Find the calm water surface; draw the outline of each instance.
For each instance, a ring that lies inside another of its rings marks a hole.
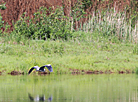
[[[138,75],[132,74],[126,74],[121,75],[117,74],[113,74],[109,75],[52,75],[40,76],[36,75],[22,76],[0,76],[0,102],[30,102],[34,101],[57,102],[138,102]]]

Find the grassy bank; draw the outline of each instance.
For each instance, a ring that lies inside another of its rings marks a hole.
[[[51,64],[53,67],[54,73],[68,73],[77,72],[77,71],[81,73],[89,72],[91,71],[99,73],[102,71],[102,72],[107,73],[113,72],[118,73],[122,71],[124,73],[132,73],[137,71],[138,65],[137,61],[138,59],[138,46],[137,44],[127,43],[117,42],[119,43],[114,43],[101,36],[97,37],[96,35],[92,34],[91,38],[91,41],[80,41],[76,39],[72,39],[68,41],[58,40],[54,41],[50,40],[45,41],[41,40],[28,40],[24,39],[18,43],[15,41],[5,38],[0,38],[0,67],[0,71],[2,71],[6,73],[10,72],[14,70],[21,71],[27,73],[30,67],[38,65],[39,66],[47,64]]]
[[[134,73],[134,72],[138,73],[138,65],[137,61],[138,57],[138,47],[137,43],[138,35],[138,25],[137,16],[134,15],[128,19],[126,15],[126,11],[122,12],[116,12],[115,9],[107,10],[101,12],[97,11],[90,16],[88,16],[88,20],[82,26],[81,22],[76,25],[79,20],[83,19],[83,14],[77,17],[77,14],[73,13],[73,19],[69,18],[64,15],[63,8],[59,8],[54,11],[49,11],[52,9],[43,8],[43,7],[38,10],[38,12],[34,13],[34,18],[30,18],[25,16],[26,13],[23,14],[17,22],[13,23],[13,31],[7,32],[10,26],[5,24],[1,16],[0,23],[1,28],[0,33],[0,72],[8,73],[14,70],[21,72],[27,73],[30,68],[37,65],[39,66],[49,64],[53,65],[54,73],[74,73],[72,74],[85,73],[89,74],[92,73]],[[54,12],[47,16],[47,12]],[[6,29],[3,32],[2,29]]]

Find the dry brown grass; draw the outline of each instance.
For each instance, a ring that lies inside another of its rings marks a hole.
[[[42,6],[49,8],[47,7],[52,7],[54,10],[56,7],[57,6],[63,6],[64,4],[64,9],[65,15],[70,16],[70,12],[71,8],[77,1],[78,0],[1,0],[0,3],[0,4],[6,2],[6,5],[7,9],[2,11],[1,9],[0,11],[3,17],[3,20],[7,22],[11,25],[12,25],[12,21],[16,21],[19,20],[20,16],[25,12],[26,12],[26,16],[34,17],[33,16],[33,14],[38,10],[36,9],[40,9],[38,8]],[[88,13],[86,14],[91,14],[92,12],[93,11],[97,9],[105,8],[110,7],[116,7],[117,10],[119,8],[120,10],[124,8],[126,4],[127,5],[131,4],[130,3],[130,0],[112,0],[114,1],[110,0],[104,0],[104,2],[101,0],[92,0],[92,6],[86,8],[88,9],[84,10]],[[110,2],[111,1],[113,2]]]

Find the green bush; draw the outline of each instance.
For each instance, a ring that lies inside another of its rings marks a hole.
[[[2,33],[2,29],[4,26],[4,20],[3,22],[2,17],[0,13],[0,36]],[[3,10],[7,9],[6,8],[5,4],[1,4],[3,5],[0,5],[0,9]]]
[[[2,35],[2,29],[4,25],[4,21],[2,20],[2,16],[0,14],[0,35]]]
[[[33,19],[28,17],[25,17],[25,12],[22,16],[14,25],[14,29],[12,33],[13,34],[15,34],[19,36],[19,37],[24,36],[28,38],[41,40],[42,39],[46,40],[46,39],[50,38],[51,39],[63,39],[67,40],[71,33],[69,24],[68,17],[64,16],[64,12],[63,12],[62,8],[57,8],[55,11],[51,9],[47,9],[47,8],[42,7],[34,14],[34,18]],[[47,16],[47,12],[52,12],[48,15]]]
[[[2,20],[2,17],[0,13],[0,36],[4,36],[2,35],[6,34],[6,32],[10,27],[10,25],[9,25]],[[5,4],[7,4],[5,3],[1,5],[0,4],[0,8],[1,10],[5,10],[6,8]]]
[[[5,4],[7,3],[0,5],[0,9],[3,10],[7,9],[6,8]]]

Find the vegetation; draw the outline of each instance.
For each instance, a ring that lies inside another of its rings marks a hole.
[[[105,11],[102,13],[98,12],[96,16],[94,15],[91,17],[90,18],[88,22],[84,24],[83,29],[84,31],[91,32],[98,31],[100,35],[103,35],[103,37],[106,37],[111,40],[114,40],[114,36],[115,37],[119,38],[117,40],[124,42],[128,41],[131,42],[136,42],[137,44],[138,37],[137,35],[138,31],[138,24],[136,19],[134,24],[130,18],[128,23],[127,21],[127,17],[125,15],[125,11],[124,13],[118,12],[120,13],[116,13],[115,9],[114,11],[110,10],[112,11]]]
[[[3,4],[1,4],[0,7],[1,10],[5,10],[6,8],[5,4],[7,4],[5,3]]]
[[[138,23],[137,19],[129,19],[126,18],[125,12],[116,13],[116,11],[111,9],[103,12],[97,12],[92,15],[94,16],[89,16],[89,20],[83,25],[81,24],[78,29],[74,30],[74,24],[82,18],[84,13],[80,14],[77,7],[76,11],[72,12],[74,16],[72,20],[64,15],[63,8],[57,8],[54,12],[52,9],[48,9],[41,7],[39,11],[34,14],[34,18],[25,17],[25,13],[21,16],[20,20],[13,24],[14,30],[11,32],[0,32],[1,36],[0,41],[0,70],[2,71],[11,72],[12,70],[16,70],[20,71],[27,72],[29,68],[36,65],[41,66],[50,63],[54,69],[54,73],[70,73],[74,72],[81,73],[87,72],[108,73],[114,72],[125,73],[132,73],[137,72],[138,62],[137,64],[138,54],[137,36],[138,32]],[[0,20],[0,27],[6,29],[10,27],[3,24],[2,17]],[[46,17],[47,12],[53,12],[48,15]],[[79,15],[80,19],[77,19]]]
[[[16,42],[12,40],[6,40],[2,38],[1,37],[0,52],[0,58],[1,56],[0,63],[0,69],[7,72],[12,72],[10,71],[15,70],[27,72],[30,67],[37,65],[39,66],[44,65],[49,63],[52,64],[52,65],[54,69],[54,73],[70,73],[76,69],[82,71],[82,70],[89,71],[89,70],[94,71],[101,71],[105,72],[111,70],[109,71],[116,72],[123,71],[127,73],[131,72],[135,72],[136,69],[138,65],[137,61],[138,55],[136,52],[136,48],[138,47],[136,44],[122,43],[113,43],[109,41],[103,37],[94,37],[98,34],[93,34],[91,39],[92,41],[91,42],[85,41],[81,42],[78,40],[74,41],[74,40],[67,41],[59,40],[54,41],[50,40],[49,41],[37,40],[29,40],[23,39],[19,44]]]
[[[67,21],[66,22],[67,17],[65,16],[64,15],[62,8],[59,8],[54,11],[51,8],[49,9],[41,7],[39,11],[34,14],[34,18],[30,19],[29,17],[25,17],[25,12],[22,16],[19,21],[17,21],[14,25],[14,32],[13,30],[12,35],[17,34],[19,38],[23,36],[31,39],[40,39],[38,40],[44,39],[46,40],[48,38],[55,39],[62,38],[67,39],[67,37],[68,37],[70,33],[70,29],[69,29],[70,27]],[[47,16],[47,12],[51,12],[49,11],[54,12]],[[40,13],[41,12],[43,13]]]

